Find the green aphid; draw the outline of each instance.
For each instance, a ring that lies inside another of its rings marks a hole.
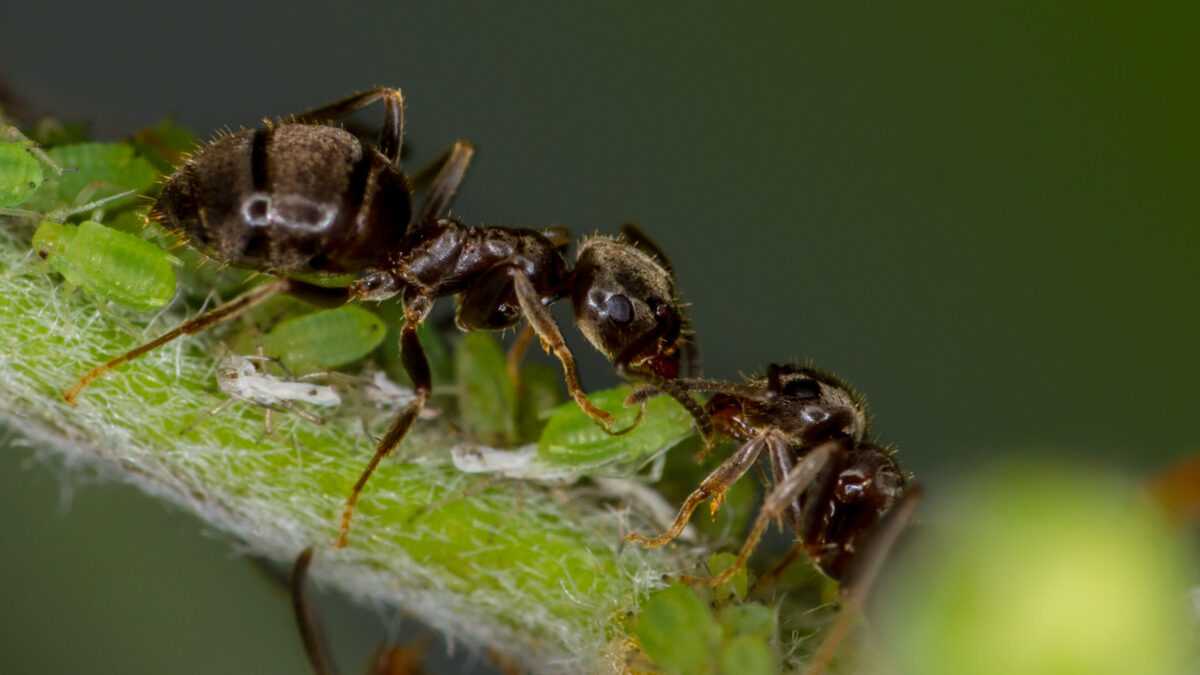
[[[476,331],[464,335],[455,347],[455,363],[459,390],[460,424],[472,439],[494,446],[507,447],[517,442],[517,392],[515,384],[507,373],[505,355],[498,341],[487,333]]]
[[[11,207],[21,205],[35,193],[44,181],[43,164],[29,152],[26,144],[18,142],[0,142],[0,207]]]
[[[538,443],[537,464],[548,468],[577,474],[628,473],[643,466],[694,433],[692,418],[678,402],[666,395],[649,399],[642,422],[630,432],[620,435],[608,434],[583,413],[574,403],[564,404],[552,410]],[[596,392],[588,395],[594,404],[615,415],[615,427],[622,428],[630,425],[637,416],[637,407],[627,407],[623,403],[632,390],[628,385]]]
[[[126,191],[143,192],[153,186],[160,175],[159,171],[144,158],[137,156],[133,147],[124,143],[82,143],[52,148],[46,152],[54,161],[68,170],[55,180],[45,182],[30,202],[29,208],[43,211],[114,195]]]
[[[172,257],[154,244],[133,235],[113,229],[92,221],[86,221],[77,226],[47,220],[41,222],[33,236],[33,250],[71,285],[82,288],[91,295],[138,310],[148,311],[162,308],[172,300],[176,291],[176,280]]]
[[[318,311],[282,321],[271,329],[262,339],[262,346],[266,355],[279,359],[294,375],[338,368],[362,359],[378,347],[388,332],[383,320],[372,312],[356,305],[346,305],[335,309]]]

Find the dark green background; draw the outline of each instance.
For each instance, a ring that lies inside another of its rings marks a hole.
[[[172,113],[198,129],[252,124],[261,116],[289,113],[373,84],[401,85],[408,95],[408,128],[421,162],[461,135],[478,142],[480,153],[459,206],[467,221],[497,224],[566,223],[578,232],[614,230],[624,220],[641,221],[673,257],[699,331],[709,374],[730,377],[787,358],[809,358],[844,375],[870,396],[880,438],[900,445],[905,463],[934,487],[985,459],[1017,452],[1067,454],[1088,469],[1109,462],[1139,472],[1196,449],[1200,260],[1197,208],[1197,57],[1194,4],[915,4],[830,10],[801,4],[696,6],[461,3],[189,3],[97,3],[69,6],[7,1],[0,5],[0,64],[13,89],[43,109],[94,122],[101,133],[123,133]],[[144,673],[304,672],[283,598],[221,540],[202,536],[198,523],[118,486],[82,487],[67,511],[59,510],[60,469],[39,464],[27,470],[28,450],[0,453],[0,508],[8,517],[1,560],[0,671],[7,673],[105,672]],[[343,663],[354,673],[376,636],[368,616],[330,609]],[[583,358],[592,387],[611,380],[600,357]]]

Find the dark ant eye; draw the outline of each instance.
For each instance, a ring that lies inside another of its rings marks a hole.
[[[608,317],[617,323],[622,324],[630,322],[633,318],[634,313],[632,304],[626,296],[620,294],[616,294],[609,297],[606,302],[606,313]]]
[[[786,382],[783,386],[783,393],[785,396],[792,397],[804,400],[815,399],[820,396],[820,386],[815,380],[797,377]]]

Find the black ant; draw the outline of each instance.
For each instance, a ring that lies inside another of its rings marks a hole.
[[[770,575],[776,575],[803,553],[807,555],[821,572],[841,584],[844,608],[807,672],[820,673],[849,627],[850,610],[860,607],[885,557],[910,519],[921,491],[901,470],[892,451],[868,440],[868,418],[864,399],[836,376],[810,367],[771,364],[764,377],[753,377],[740,384],[700,379],[680,379],[675,384],[690,391],[715,393],[705,406],[718,432],[742,444],[731,456],[705,478],[687,498],[670,529],[655,538],[633,533],[625,538],[648,547],[661,547],[681,535],[695,509],[708,498],[715,514],[727,490],[765,454],[769,467],[771,485],[756,519],[732,566],[712,578],[683,577],[685,581],[717,586],[745,566],[771,521],[783,519],[798,538],[795,546]],[[657,394],[648,388],[632,395],[630,403]]]
[[[458,296],[457,326],[464,331],[507,329],[524,317],[547,351],[560,361],[570,395],[589,416],[612,434],[613,417],[590,403],[577,377],[574,359],[546,305],[570,295],[579,329],[615,366],[620,375],[647,381],[687,405],[707,437],[710,427],[701,407],[670,381],[678,375],[683,351],[694,350],[670,268],[655,246],[632,226],[623,227],[624,239],[590,238],[583,241],[573,270],[562,257],[569,240],[562,231],[495,227],[467,227],[447,215],[475,150],[468,142],[457,141],[443,158],[419,208],[414,213],[412,185],[400,168],[404,113],[403,96],[398,89],[376,88],[273,124],[225,135],[200,148],[166,181],[150,216],[221,263],[269,273],[277,277],[88,372],[63,395],[70,404],[96,378],[182,335],[191,335],[240,315],[284,291],[322,303],[403,297],[404,315],[401,342],[403,364],[414,385],[416,401],[398,414],[346,501],[336,546],[345,546],[356,501],[376,466],[403,438],[430,396],[432,374],[416,333],[438,297]],[[366,146],[350,133],[329,123],[381,99],[386,107],[378,148]],[[301,279],[342,273],[358,276],[347,288],[325,288]]]

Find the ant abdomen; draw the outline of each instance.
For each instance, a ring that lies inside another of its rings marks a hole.
[[[185,234],[192,242],[221,263],[285,273],[348,273],[387,263],[386,254],[398,250],[412,217],[411,189],[402,173],[383,156],[340,128],[325,125],[285,124],[232,133],[200,148],[165,184],[153,213],[167,228]]]

